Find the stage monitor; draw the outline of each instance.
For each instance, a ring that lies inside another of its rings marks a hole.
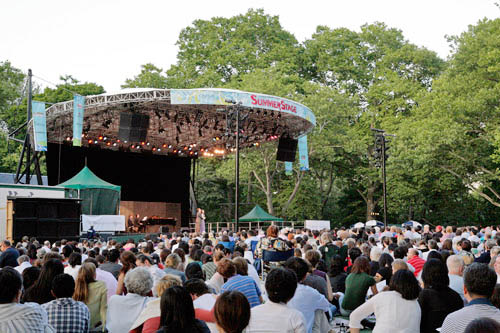
[[[286,136],[282,136],[279,141],[277,155],[276,159],[279,161],[292,162],[296,161],[295,160],[296,153],[298,142],[298,140],[290,138]]]
[[[118,138],[120,141],[138,142],[146,141],[147,133],[149,125],[149,115],[142,114],[129,112],[120,112],[120,120]]]

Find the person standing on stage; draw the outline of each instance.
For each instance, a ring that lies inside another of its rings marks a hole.
[[[202,233],[202,235],[205,231],[205,218],[206,220],[205,212],[202,208],[201,210],[201,214],[200,229],[200,233]]]
[[[202,213],[201,207],[200,209],[198,206],[195,221],[195,231],[196,233],[200,233],[201,229]]]

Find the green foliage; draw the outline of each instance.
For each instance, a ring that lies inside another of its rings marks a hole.
[[[133,79],[126,79],[126,83],[120,87],[125,88],[135,88],[139,87],[156,88],[167,88],[167,80],[166,76],[162,74],[163,69],[157,67],[150,63],[141,66],[141,73]]]
[[[244,74],[248,74],[255,70],[271,67],[275,67],[284,72],[290,72],[297,69],[297,56],[300,49],[294,36],[282,28],[277,16],[265,15],[262,9],[254,10],[250,9],[246,14],[228,18],[216,17],[209,20],[197,20],[190,26],[181,31],[177,44],[179,48],[177,64],[167,70],[168,88],[220,87],[238,79]]]

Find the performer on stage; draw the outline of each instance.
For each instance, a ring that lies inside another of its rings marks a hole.
[[[201,214],[200,229],[200,233],[204,233],[205,231],[205,220],[206,218],[205,213],[203,209],[201,209]]]
[[[201,208],[197,208],[197,210],[195,222],[195,232],[199,233],[201,232],[202,216],[202,210]]]

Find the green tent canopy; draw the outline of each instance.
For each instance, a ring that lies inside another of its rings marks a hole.
[[[250,212],[243,216],[239,218],[240,221],[255,222],[276,221],[283,221],[283,219],[281,218],[276,217],[269,214],[265,211],[258,205],[256,205]]]
[[[97,177],[86,165],[79,173],[70,179],[58,185],[59,186],[74,190],[68,194],[72,197],[79,197],[82,201],[82,213],[89,215],[112,215],[117,214],[120,200],[120,195],[121,187],[117,185],[111,184]]]

